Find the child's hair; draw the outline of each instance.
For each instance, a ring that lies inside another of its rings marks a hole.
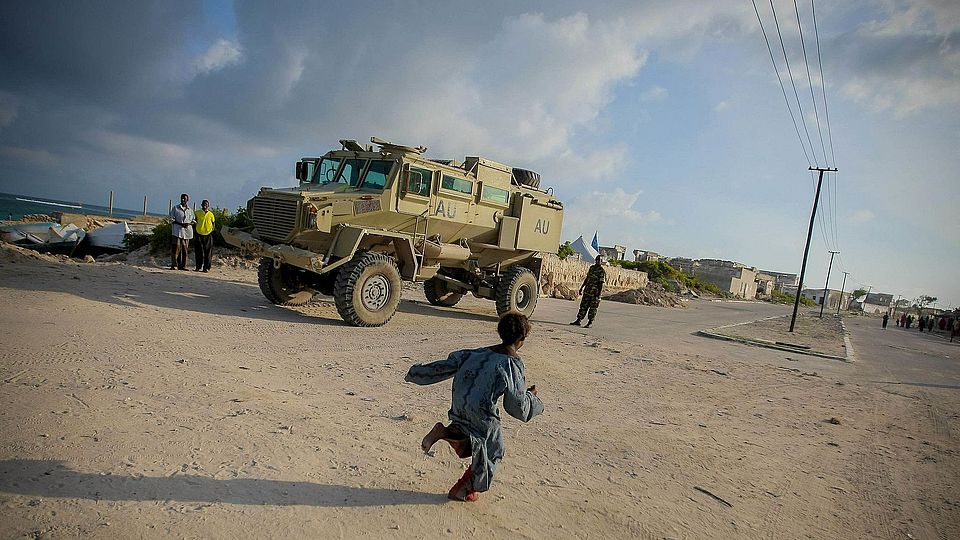
[[[529,335],[531,328],[530,324],[526,316],[518,313],[509,313],[502,316],[498,324],[497,330],[500,337],[505,345],[513,344],[525,338]]]

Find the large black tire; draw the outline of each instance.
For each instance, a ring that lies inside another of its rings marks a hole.
[[[499,316],[512,312],[522,314],[529,318],[535,310],[539,293],[539,285],[536,277],[532,271],[523,267],[511,267],[500,278],[496,292],[496,308]]]
[[[456,305],[463,297],[463,293],[451,291],[451,288],[447,282],[437,277],[434,277],[424,281],[424,292],[427,299],[432,305],[451,307]]]
[[[513,176],[520,184],[534,188],[539,188],[540,182],[540,177],[539,173],[525,169],[513,168]]]
[[[285,264],[275,267],[272,259],[264,257],[260,262],[258,270],[258,281],[261,291],[268,300],[274,304],[294,306],[308,303],[316,292],[301,280],[301,272],[294,267]]]
[[[372,252],[363,252],[355,255],[351,261],[342,267],[338,273],[334,289],[334,298],[337,309],[344,321],[353,326],[368,327],[382,326],[390,320],[396,311],[401,295],[401,280],[399,272],[393,260],[384,254]]]

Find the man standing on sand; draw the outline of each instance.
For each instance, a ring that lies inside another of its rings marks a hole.
[[[888,323],[889,315],[888,313],[884,313],[884,314],[882,318],[882,328],[884,329],[886,328]]]
[[[185,193],[180,195],[180,205],[176,206],[172,208],[170,214],[173,242],[171,256],[171,270],[175,269],[186,270],[187,254],[190,240],[193,236],[192,226],[196,221],[195,215],[188,207],[189,196]]]
[[[576,320],[569,324],[579,326],[585,315],[589,318],[585,327],[589,328],[592,324],[597,312],[603,287],[605,280],[605,271],[602,266],[603,260],[602,256],[598,255],[595,260],[595,264],[590,267],[583,283],[580,288],[580,293],[582,296],[580,307]]]
[[[196,233],[195,246],[196,264],[195,271],[199,271],[208,272],[211,267],[211,263],[213,243],[213,234],[215,226],[215,218],[214,214],[210,209],[209,201],[204,199],[201,204],[201,210],[195,211],[196,225]]]

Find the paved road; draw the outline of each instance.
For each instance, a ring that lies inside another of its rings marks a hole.
[[[938,334],[920,333],[915,329],[901,329],[891,323],[886,330],[882,328],[878,318],[848,317],[846,321],[858,359],[858,372],[867,382],[929,388],[960,389],[960,341],[951,342]]]
[[[686,309],[666,308],[633,305],[607,301],[601,303],[597,318],[592,328],[579,330],[574,327],[566,327],[585,334],[626,341],[665,344],[679,340],[686,341],[697,331],[722,325],[751,321],[766,317],[788,315],[791,307],[759,302],[744,302],[692,300]],[[566,325],[576,318],[579,302],[545,298],[539,300],[534,320],[542,324]]]

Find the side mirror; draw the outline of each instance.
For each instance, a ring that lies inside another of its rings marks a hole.
[[[296,163],[296,178],[302,183],[307,182],[311,182],[318,162],[311,160],[302,160]]]

